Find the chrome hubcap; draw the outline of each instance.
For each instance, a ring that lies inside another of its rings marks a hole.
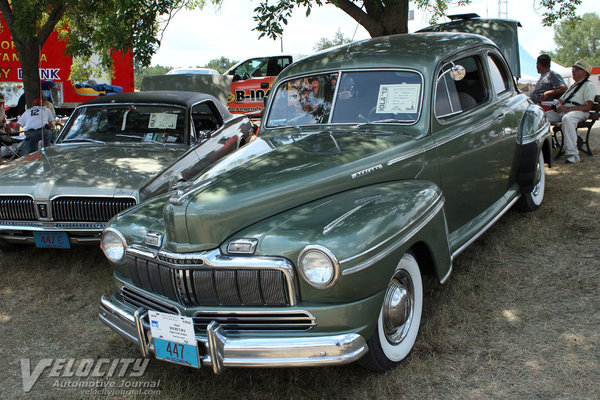
[[[414,310],[414,290],[410,276],[404,269],[396,272],[387,289],[382,310],[383,326],[387,341],[393,344],[398,344],[403,340],[408,332],[412,321]]]

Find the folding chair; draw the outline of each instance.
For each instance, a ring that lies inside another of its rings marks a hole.
[[[6,132],[0,129],[0,148],[6,148],[10,156],[9,161],[13,160],[21,156],[20,152],[25,143],[27,139],[23,138],[21,139],[17,139],[10,135]]]

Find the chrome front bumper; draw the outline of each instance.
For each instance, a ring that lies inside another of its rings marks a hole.
[[[225,367],[289,367],[337,365],[350,363],[359,359],[369,350],[364,338],[358,334],[345,334],[329,336],[313,336],[286,338],[249,338],[245,339],[228,337],[222,327],[214,321],[207,327],[207,338],[195,336],[199,346],[206,349],[206,355],[200,355],[201,366],[212,366],[214,373],[220,373]],[[102,296],[100,301],[98,314],[101,320],[115,331],[133,342],[137,343],[143,356],[147,357],[155,351],[148,323],[146,310],[140,309],[133,314]]]

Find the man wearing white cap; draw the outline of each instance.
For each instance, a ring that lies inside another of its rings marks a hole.
[[[593,103],[596,93],[594,84],[588,79],[591,73],[592,67],[586,62],[581,60],[575,62],[572,67],[572,73],[575,83],[558,99],[558,103],[552,110],[547,112],[546,115],[550,123],[562,122],[562,132],[564,140],[566,163],[576,163],[580,161],[577,145],[577,126],[579,122],[584,121],[589,117],[589,112],[593,107]]]

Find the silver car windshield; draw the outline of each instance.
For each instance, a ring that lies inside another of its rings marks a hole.
[[[68,124],[63,131],[57,143],[80,142],[95,142],[100,143],[123,142],[151,142],[167,144],[176,144],[185,143],[185,109],[175,107],[147,105],[121,105],[109,106],[104,105],[78,108],[71,117]]]
[[[421,107],[422,89],[422,75],[407,71],[389,71],[366,71],[334,73],[318,75],[286,81],[279,85],[273,99],[266,124],[267,128],[308,125],[331,124],[392,123],[411,124],[418,120]]]

